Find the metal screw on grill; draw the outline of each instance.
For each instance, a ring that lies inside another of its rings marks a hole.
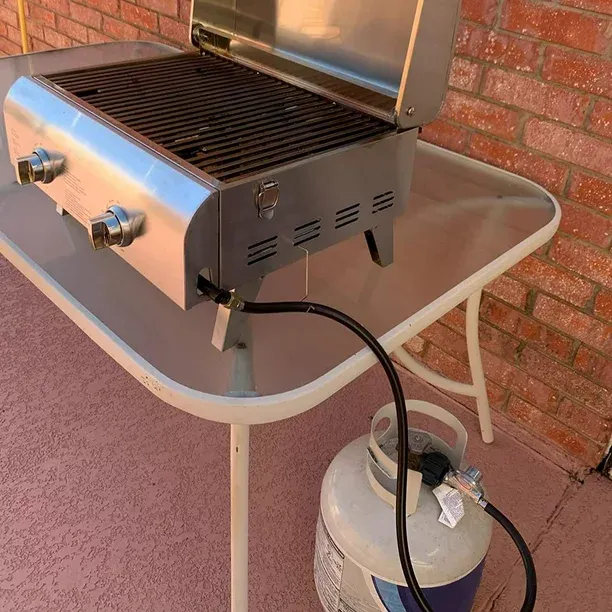
[[[413,107],[409,107],[406,112],[407,115],[411,117],[415,115],[416,109]]]

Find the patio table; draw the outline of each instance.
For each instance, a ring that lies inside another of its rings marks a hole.
[[[109,249],[95,253],[89,246],[86,230],[69,216],[58,215],[52,201],[35,186],[19,186],[8,158],[6,133],[2,122],[0,138],[0,252],[87,335],[153,393],[167,403],[199,417],[231,425],[232,611],[245,612],[248,607],[248,489],[249,426],[289,418],[315,407],[375,364],[375,357],[342,327],[321,318],[290,315],[251,318],[248,342],[222,354],[210,343],[217,313],[214,303],[204,303],[185,313]],[[415,374],[440,388],[476,398],[483,440],[494,441],[478,338],[478,314],[483,287],[552,238],[560,222],[560,206],[548,192],[526,179],[425,143],[419,143],[411,195],[404,214],[395,222],[395,263],[383,269],[372,263],[364,238],[358,236],[266,276],[258,298],[265,301],[302,299],[307,291],[309,299],[343,310],[368,327],[390,354]],[[166,45],[144,42],[118,42],[9,57],[0,60],[0,98],[20,76],[177,53]],[[472,384],[446,379],[419,363],[401,346],[466,299],[466,332]],[[112,402],[113,389],[106,390]]]

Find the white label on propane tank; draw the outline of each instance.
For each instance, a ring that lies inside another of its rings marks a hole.
[[[326,612],[337,612],[339,604],[341,582],[344,564],[344,556],[339,550],[331,538],[324,524],[320,514],[317,526],[314,575],[316,587]]]
[[[442,513],[439,519],[440,522],[453,529],[463,517],[465,513],[462,496],[459,491],[445,484],[441,484],[432,491],[438,500],[442,509]]]
[[[321,516],[319,516],[316,539],[314,577],[317,591],[325,612],[380,612],[380,610],[395,610],[395,608],[386,608],[376,593],[372,576],[345,556],[332,539]]]

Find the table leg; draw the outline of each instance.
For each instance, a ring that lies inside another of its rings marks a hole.
[[[231,497],[231,612],[248,612],[249,577],[248,572],[249,538],[249,459],[250,425],[232,424],[230,438],[230,475]],[[233,349],[234,360],[228,396],[237,397],[257,397],[253,376],[253,366],[250,327],[247,323],[242,330],[243,341],[238,343]]]
[[[394,353],[395,358],[405,367],[413,373],[432,385],[450,392],[476,398],[482,438],[485,443],[492,443],[494,439],[491,416],[479,343],[479,312],[482,290],[479,290],[468,298],[466,317],[466,333],[468,353],[472,378],[472,383],[468,384],[452,380],[433,371],[419,362],[400,346]]]
[[[474,388],[482,438],[485,443],[492,443],[494,439],[489,403],[479,341],[479,312],[482,294],[482,289],[468,297],[466,315],[466,330],[467,346],[472,380],[472,384]]]
[[[249,447],[250,427],[246,425],[231,424],[231,453],[231,612],[248,612],[248,551],[249,471]]]

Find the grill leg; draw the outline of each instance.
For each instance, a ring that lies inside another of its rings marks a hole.
[[[223,352],[235,347],[239,344],[243,342],[247,331],[248,315],[241,312],[227,309],[223,306],[219,306],[213,334],[212,344],[219,350]],[[254,301],[259,293],[261,286],[263,282],[263,278],[259,278],[243,286],[236,289],[236,292],[247,301]]]
[[[383,268],[393,263],[394,257],[394,246],[393,221],[386,223],[365,232],[366,241],[373,261]]]

